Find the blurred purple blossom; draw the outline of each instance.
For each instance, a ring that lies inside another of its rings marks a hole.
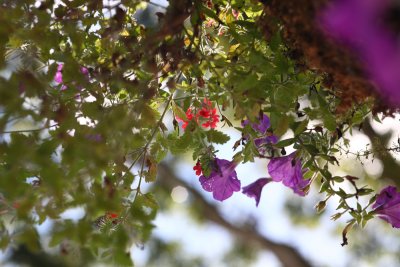
[[[254,139],[254,142],[256,146],[261,154],[265,154],[266,150],[265,145],[270,144],[274,144],[278,142],[278,137],[268,132],[268,130],[271,126],[269,117],[265,114],[262,114],[259,119],[259,123],[252,123],[248,120],[244,120],[242,123],[242,127],[244,127],[249,124],[250,124],[253,129],[254,130],[262,135],[263,136]],[[250,139],[247,135],[243,138],[246,139]]]
[[[64,64],[63,63],[59,63],[57,67],[57,71],[54,77],[54,81],[59,84],[62,84],[60,90],[66,90],[68,87],[64,84],[63,83],[63,72],[62,74]],[[80,72],[87,78],[89,78],[89,70],[85,67],[80,67]],[[80,90],[83,88],[81,87],[83,86],[79,85],[76,87]]]
[[[213,198],[220,201],[223,201],[232,196],[233,192],[239,191],[241,186],[240,180],[238,180],[237,175],[235,169],[238,163],[234,161],[230,161],[222,159],[215,158],[215,165],[208,178],[203,175],[198,178],[204,190],[209,192],[213,192]]]
[[[260,199],[263,187],[269,182],[272,180],[269,178],[259,178],[259,179],[252,183],[242,188],[242,193],[248,196],[249,197],[254,198],[256,202],[256,206],[260,205],[259,204]]]
[[[395,228],[400,228],[400,194],[394,186],[388,186],[381,190],[381,191],[377,196],[376,200],[372,207],[374,209],[374,213],[380,218],[386,221],[391,224]]]
[[[63,83],[63,78],[62,74],[63,64],[58,64],[57,71],[54,78],[55,81],[60,84],[61,83]]]
[[[268,116],[264,114],[261,115],[259,119],[259,123],[252,123],[248,120],[244,120],[242,123],[242,127],[244,127],[249,124],[250,124],[253,129],[258,132],[264,135],[270,126],[270,120]]]
[[[273,181],[279,182],[281,181],[285,186],[289,187],[297,194],[301,196],[305,196],[304,188],[310,184],[311,180],[307,178],[307,180],[303,179],[302,165],[300,159],[296,158],[296,152],[294,152],[287,156],[272,158],[268,164],[268,171]]]
[[[91,141],[97,142],[101,142],[103,139],[101,134],[87,134],[86,133],[85,138]]]
[[[334,1],[332,5],[321,13],[320,20],[322,26],[327,34],[332,36],[353,48],[355,53],[361,58],[371,79],[376,83],[381,94],[388,102],[394,105],[400,105],[400,92],[399,88],[400,80],[400,50],[395,33],[389,30],[387,26],[383,25],[385,13],[390,7],[392,1],[388,0],[341,0]]]
[[[81,67],[80,69],[81,73],[85,75],[86,76],[90,75],[89,74],[89,70],[85,67]]]

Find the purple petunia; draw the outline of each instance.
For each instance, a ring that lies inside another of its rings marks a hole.
[[[279,182],[281,181],[285,186],[289,187],[297,194],[301,196],[305,196],[304,188],[310,184],[311,180],[307,178],[307,180],[303,179],[303,174],[301,164],[302,166],[300,159],[296,158],[296,152],[294,152],[287,156],[279,157],[271,159],[268,165],[268,171],[273,181]]]
[[[394,186],[388,186],[381,190],[381,191],[378,195],[376,201],[373,205],[374,213],[380,218],[386,221],[391,224],[395,228],[400,228],[400,194]]]
[[[265,154],[266,150],[264,146],[270,144],[274,144],[278,142],[278,137],[272,134],[267,131],[270,127],[271,126],[269,117],[267,115],[263,114],[261,115],[258,123],[252,123],[248,120],[244,120],[242,123],[242,127],[244,127],[249,124],[250,124],[253,129],[254,130],[262,135],[263,136],[254,139],[254,141],[255,145],[261,154]],[[244,135],[244,139],[248,139],[249,137]]]
[[[58,64],[57,71],[54,77],[55,82],[60,83],[58,84],[63,83],[63,78],[62,74],[63,64]]]
[[[259,123],[252,123],[248,120],[244,120],[242,123],[242,127],[244,127],[249,124],[251,124],[251,127],[256,131],[264,135],[270,126],[270,120],[268,116],[264,114],[261,115],[259,119]]]
[[[395,105],[400,105],[400,90],[397,89],[400,82],[400,49],[396,34],[380,22],[384,20],[385,13],[391,6],[392,1],[388,0],[342,0],[340,1],[334,1],[331,6],[322,12],[321,11],[320,22],[326,33],[343,42],[353,48],[355,53],[362,59],[368,73],[373,81],[378,85],[378,89],[387,101]]]
[[[263,188],[267,183],[271,181],[271,179],[269,178],[259,178],[259,179],[252,183],[242,188],[242,193],[248,196],[249,197],[254,198],[256,202],[256,206],[258,206],[260,200],[261,194]]]
[[[240,181],[237,177],[235,169],[238,163],[234,161],[230,161],[222,159],[215,158],[215,168],[211,172],[211,173],[207,178],[203,175],[198,178],[204,190],[214,193],[213,194],[214,199],[221,201],[223,201],[232,196],[233,192],[236,192],[240,190],[241,185]]]

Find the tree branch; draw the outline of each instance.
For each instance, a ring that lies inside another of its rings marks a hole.
[[[199,208],[199,213],[209,221],[215,223],[229,231],[239,239],[245,242],[250,242],[258,246],[262,249],[268,250],[274,254],[275,254],[284,267],[311,267],[310,263],[294,248],[285,244],[274,242],[263,236],[254,228],[246,226],[239,226],[229,222],[218,212],[217,207],[205,200],[200,193],[186,182],[178,178],[169,166],[165,162],[158,165],[158,172],[159,178],[157,181],[162,186],[170,190],[176,186],[180,185],[186,188],[194,199]]]
[[[398,186],[400,186],[400,180],[396,178],[400,172],[400,166],[397,162],[395,158],[388,152],[384,153],[375,153],[375,157],[381,159],[383,166],[383,171],[381,177],[385,179],[388,179],[395,183]],[[370,139],[372,144],[372,150],[376,152],[380,150],[377,146],[376,142],[374,142],[374,138],[379,138],[381,142],[383,147],[388,147],[388,142],[391,136],[392,132],[385,134],[381,135],[375,132],[371,126],[370,122],[367,120],[363,122],[362,132],[367,135]]]

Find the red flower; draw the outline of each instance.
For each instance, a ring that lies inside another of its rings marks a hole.
[[[195,170],[197,176],[200,176],[202,173],[202,169],[201,165],[199,161],[198,160],[196,164],[193,168],[193,170]]]
[[[202,117],[205,122],[201,124],[202,126],[206,128],[209,127],[213,129],[216,128],[217,124],[219,121],[219,115],[215,114],[217,113],[216,108],[212,108],[212,104],[211,101],[206,98],[205,97],[202,109],[198,112],[197,117]]]
[[[187,129],[186,128],[189,123],[189,121],[191,121],[194,117],[192,113],[191,108],[188,108],[187,112],[186,110],[186,120],[180,118],[176,116],[176,120],[179,122],[183,122],[182,127],[183,129]]]
[[[206,98],[205,97],[204,102],[202,108],[195,114],[192,113],[192,109],[190,107],[186,112],[186,119],[181,119],[183,118],[176,117],[177,122],[183,122],[182,127],[185,130],[190,121],[194,119],[195,118],[197,123],[201,123],[201,125],[205,128],[209,127],[213,129],[214,128],[216,128],[217,124],[219,121],[219,115],[217,115],[217,111],[216,108],[212,108],[212,104],[211,101]]]
[[[107,218],[110,219],[114,219],[118,217],[118,214],[116,213],[111,212],[107,212],[106,215]]]

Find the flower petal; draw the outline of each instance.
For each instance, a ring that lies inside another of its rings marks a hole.
[[[256,202],[256,206],[258,206],[260,200],[261,194],[263,188],[267,183],[271,181],[271,179],[265,178],[260,178],[254,182],[242,188],[242,193],[248,196],[249,197],[254,198]]]
[[[272,180],[278,182],[282,181],[285,186],[289,187],[297,194],[301,196],[305,196],[304,188],[309,185],[311,181],[310,179],[306,180],[303,179],[303,175],[301,167],[301,161],[295,157],[296,153],[297,152],[293,152],[293,153],[287,156],[279,157],[271,159],[268,165],[268,171],[271,176]]]
[[[258,123],[252,123],[248,120],[244,120],[242,123],[242,127],[244,127],[250,123],[251,123],[251,127],[256,131],[262,134],[265,134],[268,128],[270,128],[270,121],[269,117],[265,114],[262,114],[262,117],[260,118]]]
[[[215,158],[216,169],[212,171],[209,177],[206,177],[203,175],[198,178],[204,190],[209,192],[213,192],[213,198],[220,201],[223,201],[232,196],[233,193],[239,191],[241,186],[240,180],[237,177],[236,173],[235,168],[237,164],[235,162],[231,162],[227,160]]]
[[[374,210],[378,217],[386,221],[396,228],[400,228],[400,194],[394,186],[388,186],[381,190],[381,191],[378,195],[376,201],[373,205]]]
[[[59,83],[63,83],[63,77],[61,72],[59,71],[57,71],[54,78],[55,82]]]

